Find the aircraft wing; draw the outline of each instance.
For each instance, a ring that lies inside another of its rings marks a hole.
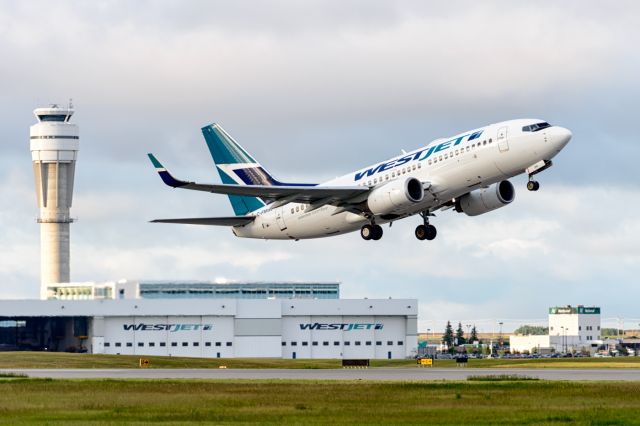
[[[221,217],[199,218],[188,218],[166,219],[158,219],[150,221],[153,223],[169,223],[201,225],[233,226],[238,226],[245,225],[251,222],[255,219],[255,216],[239,216],[235,217]]]
[[[367,193],[370,189],[365,186],[351,186],[331,187],[325,186],[259,185],[213,184],[202,184],[180,180],[173,177],[152,154],[147,154],[162,179],[166,185],[176,188],[195,190],[213,193],[230,195],[251,196],[277,202],[281,205],[292,202],[305,202],[313,204],[319,203],[324,204],[339,204],[353,199],[359,195]]]

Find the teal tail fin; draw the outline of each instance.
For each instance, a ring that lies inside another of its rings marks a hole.
[[[215,123],[202,128],[202,132],[223,184],[270,186],[297,186],[304,187],[315,186],[315,184],[295,183],[284,183],[277,180],[270,174],[219,125]],[[246,215],[266,205],[267,201],[257,197],[229,195],[229,199],[236,215]]]
[[[212,124],[202,128],[202,132],[223,184],[252,185],[272,185],[277,184],[275,180],[227,133],[217,124]],[[265,202],[259,198],[246,196],[228,195],[229,199],[236,216],[245,215],[265,206]]]

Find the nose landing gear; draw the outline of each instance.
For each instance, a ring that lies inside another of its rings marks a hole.
[[[540,187],[540,183],[534,180],[534,175],[535,175],[547,169],[553,165],[552,160],[541,160],[529,167],[525,170],[528,175],[529,180],[526,186],[529,191],[538,191]]]
[[[540,187],[540,183],[534,180],[533,180],[532,176],[530,176],[526,186],[529,191],[538,191]]]
[[[381,240],[383,233],[382,227],[373,223],[371,224],[367,224],[361,227],[361,237],[365,240]]]
[[[429,216],[433,216],[428,211],[426,212],[421,212],[420,214],[424,220],[424,224],[417,226],[415,230],[415,235],[418,240],[434,240],[437,234],[437,231],[435,226],[429,224]]]

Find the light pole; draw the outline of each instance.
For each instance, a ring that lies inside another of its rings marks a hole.
[[[502,331],[503,321],[499,322],[499,327],[500,325],[499,332],[499,344],[501,350],[503,346],[503,344]]]

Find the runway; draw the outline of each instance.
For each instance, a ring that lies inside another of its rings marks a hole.
[[[640,381],[640,369],[571,369],[481,368],[430,368],[382,368],[360,369],[4,369],[0,373],[25,374],[30,377],[66,379],[201,379],[214,380],[223,379],[268,380],[278,379],[295,380],[360,380],[383,381],[406,381],[465,380],[470,376],[503,375],[514,375],[538,378],[544,380],[587,381]]]

